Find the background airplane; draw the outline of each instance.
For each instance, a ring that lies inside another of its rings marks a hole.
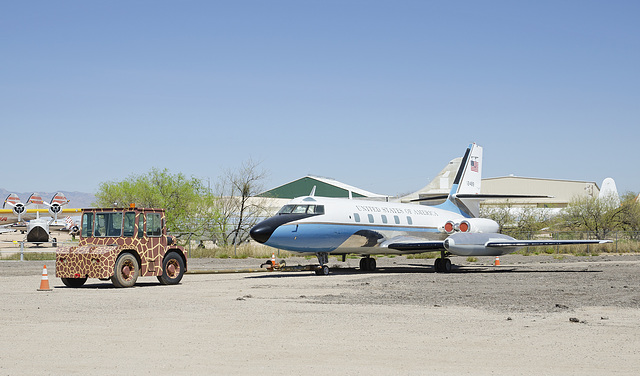
[[[362,270],[375,270],[376,264],[372,254],[407,254],[431,251],[441,251],[441,257],[436,259],[434,266],[437,272],[450,272],[451,266],[450,255],[469,256],[497,256],[513,252],[525,246],[546,246],[572,244],[593,244],[610,242],[597,240],[518,240],[498,232],[499,226],[494,220],[479,217],[479,203],[488,198],[541,197],[528,195],[493,195],[481,194],[482,148],[472,143],[465,152],[448,195],[428,199],[446,199],[444,203],[434,206],[362,200],[308,196],[293,199],[274,216],[259,223],[251,229],[250,234],[255,241],[276,248],[301,253],[315,253],[321,266],[315,273],[325,275],[329,274],[328,254],[345,255],[351,253],[363,255],[359,265]]]
[[[78,213],[82,210],[78,208],[63,208],[69,201],[62,192],[57,192],[49,202],[44,202],[39,193],[33,193],[27,201],[27,204],[22,203],[17,195],[11,193],[4,201],[3,209],[0,209],[0,224],[5,230],[21,228],[25,228],[25,226],[15,226],[18,222],[26,221],[26,241],[40,243],[50,241],[50,227],[57,219],[59,215]],[[74,223],[68,225],[66,223],[62,226],[73,230]],[[35,209],[28,209],[27,206],[35,206]],[[52,217],[40,217],[47,214]],[[47,209],[39,208],[44,205]],[[14,225],[9,228],[8,225]]]

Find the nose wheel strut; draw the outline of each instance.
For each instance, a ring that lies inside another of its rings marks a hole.
[[[328,253],[326,252],[318,252],[320,253],[316,253],[320,266],[319,268],[315,270],[316,275],[328,275],[329,273],[328,260]]]

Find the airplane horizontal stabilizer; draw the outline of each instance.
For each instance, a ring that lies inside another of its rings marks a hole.
[[[484,200],[491,199],[507,199],[514,198],[512,199],[535,198],[554,198],[554,196],[544,195],[534,195],[502,194],[455,194],[451,197],[455,198],[472,199]],[[415,202],[434,201],[444,199],[450,197],[447,195],[440,195],[436,196],[432,196],[421,198],[411,200],[411,202]]]

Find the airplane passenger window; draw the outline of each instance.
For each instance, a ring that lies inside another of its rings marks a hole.
[[[354,218],[356,222],[360,222],[360,218],[359,214],[355,213],[354,214]]]
[[[386,215],[382,215],[381,218],[382,216],[382,223],[386,224],[388,223]]]
[[[409,225],[410,225],[414,224],[412,222],[412,218],[409,216],[407,216],[407,221]]]
[[[372,214],[368,214],[368,218],[370,223],[374,223],[374,218]]]
[[[396,224],[400,224],[400,220],[398,216],[394,216],[395,225]]]

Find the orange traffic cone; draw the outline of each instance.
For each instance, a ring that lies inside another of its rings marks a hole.
[[[500,266],[500,263],[499,256],[496,256],[495,262],[495,266]]]
[[[277,266],[275,257],[275,253],[272,253],[271,264],[274,269]]]
[[[50,291],[52,290],[49,285],[49,283],[46,265],[44,265],[43,270],[40,287],[38,290],[39,291]]]

